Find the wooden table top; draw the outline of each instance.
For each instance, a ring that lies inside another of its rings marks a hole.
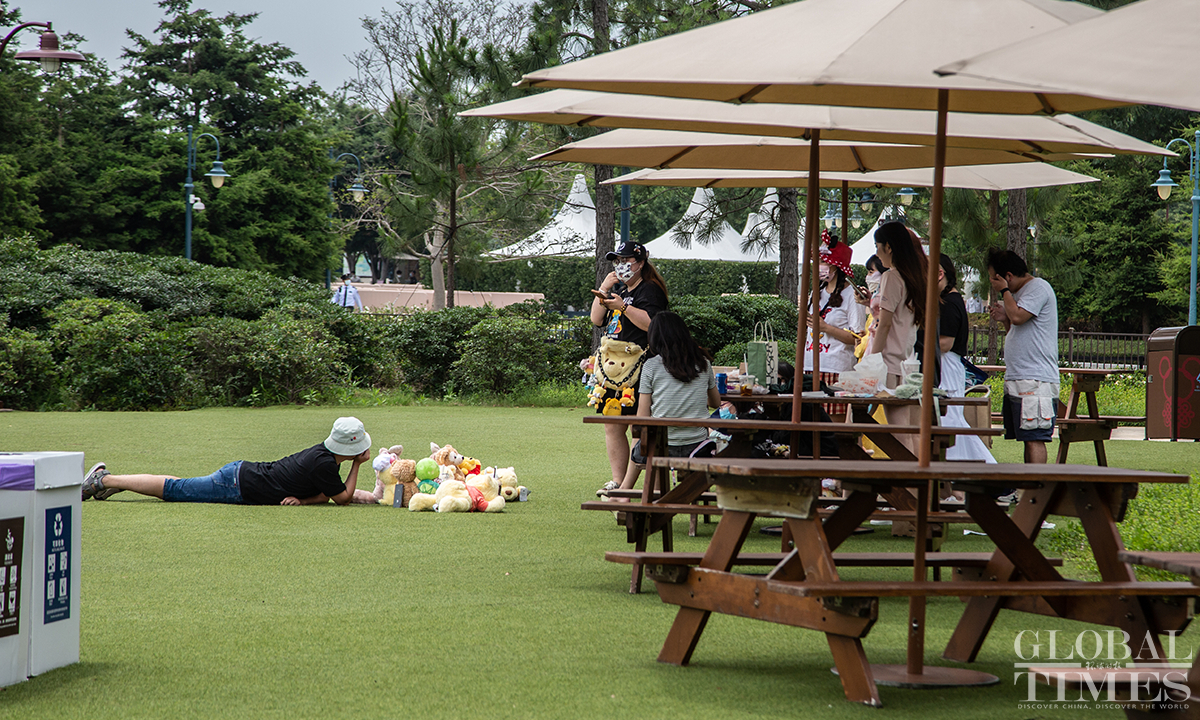
[[[803,404],[893,405],[920,405],[920,398],[900,398],[893,396],[883,396],[859,397],[845,396],[803,397],[799,400]],[[721,394],[722,401],[736,402],[793,403],[796,399],[794,395],[779,395],[775,394],[759,395],[744,395],[732,393]],[[990,404],[990,398],[983,396],[973,396],[960,398],[938,397],[938,402],[943,405],[981,406]]]
[[[616,416],[593,415],[584,417],[583,423],[651,426],[656,427],[702,427],[744,431],[763,430],[794,432],[874,433],[903,434],[916,434],[920,432],[920,426],[865,423],[809,422],[794,423],[787,421],[746,419],[702,418],[663,418],[636,416]],[[1004,432],[1000,428],[963,428],[938,426],[931,429],[934,435],[959,435],[998,436]]]
[[[1133,374],[1136,371],[1129,369],[1080,368],[1066,368],[1060,367],[1058,370],[1060,374],[1085,375]],[[1007,366],[995,365],[977,365],[980,369],[988,373],[1005,372]]]
[[[830,477],[843,480],[861,480],[879,482],[916,482],[929,480],[986,484],[1012,487],[1021,482],[1116,483],[1188,483],[1189,475],[1086,465],[1058,464],[1031,465],[1020,463],[933,462],[926,468],[912,461],[773,459],[739,458],[682,458],[656,457],[651,460],[655,466],[684,470],[753,477],[812,478]]]

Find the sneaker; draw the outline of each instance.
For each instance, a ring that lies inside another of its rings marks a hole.
[[[88,473],[82,485],[82,499],[106,500],[114,494],[121,491],[118,489],[104,487],[103,478],[111,474],[107,471],[105,463],[97,463]]]
[[[618,481],[609,480],[602,488],[596,492],[597,497],[606,498],[609,491],[619,489],[621,485]]]

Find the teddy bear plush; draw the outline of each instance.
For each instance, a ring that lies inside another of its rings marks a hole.
[[[527,488],[518,484],[517,476],[514,467],[506,468],[488,468],[486,472],[490,472],[496,479],[500,486],[500,494],[506,501],[511,502],[519,501],[520,496],[522,489],[527,492]]]
[[[467,459],[450,445],[440,446],[435,443],[430,443],[431,451],[430,458],[443,468],[450,467],[454,473],[452,479],[454,479],[464,483],[466,479],[465,474],[459,466]]]
[[[376,476],[376,485],[373,493],[369,493],[368,502],[392,506],[397,491],[404,492],[405,488],[409,488],[407,494],[411,495],[416,490],[415,461],[399,458],[403,451],[403,445],[394,445],[386,449],[382,448],[372,463]],[[366,492],[356,490],[354,502],[360,502],[358,494]]]

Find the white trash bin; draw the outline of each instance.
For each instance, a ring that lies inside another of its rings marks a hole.
[[[8,594],[17,599],[16,613],[0,615],[0,634],[4,620],[16,620],[17,634],[0,638],[0,672],[6,673],[0,684],[9,684],[79,661],[80,607],[81,486],[84,469],[84,454],[77,452],[0,453],[0,473],[16,477],[11,490],[0,491],[0,543],[7,545],[5,522],[15,520],[17,507],[25,507],[23,556],[18,573],[19,585],[11,589],[11,570],[5,598],[6,611],[12,608]],[[3,642],[22,637],[9,649],[4,648]],[[18,565],[14,557],[11,567]]]

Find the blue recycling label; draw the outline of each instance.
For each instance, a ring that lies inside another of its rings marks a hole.
[[[70,618],[70,567],[73,562],[71,544],[71,506],[46,509],[45,524],[45,588],[44,625]]]

